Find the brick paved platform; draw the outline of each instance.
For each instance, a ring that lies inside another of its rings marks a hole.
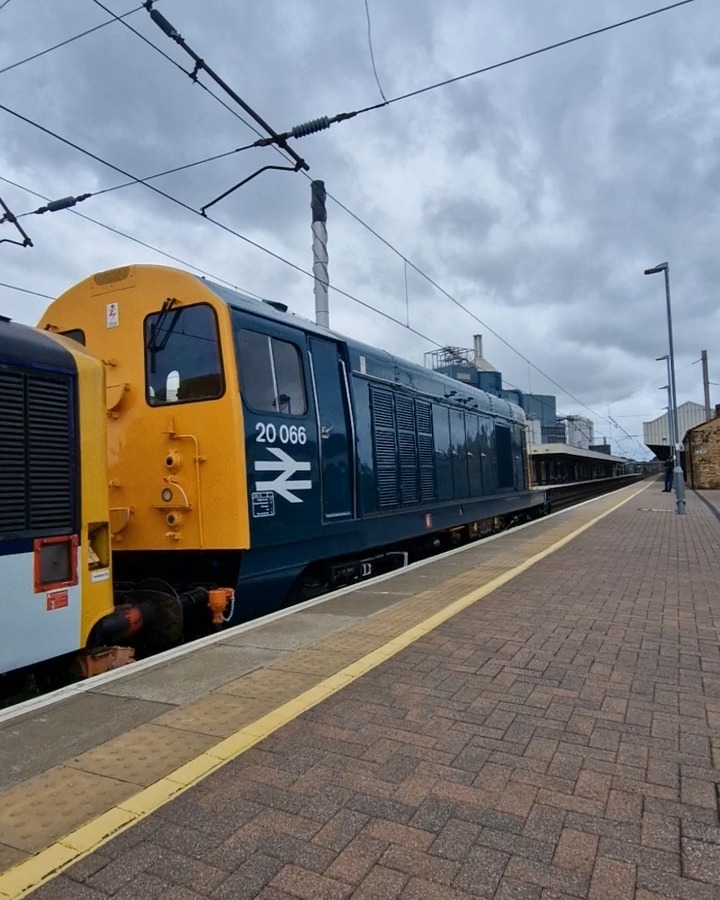
[[[349,685],[31,894],[34,900],[198,900],[289,899],[456,900],[479,897],[501,900],[666,900],[717,900],[720,896],[720,640],[720,522],[710,505],[689,491],[687,516],[676,516],[673,499],[655,484],[550,556]]]

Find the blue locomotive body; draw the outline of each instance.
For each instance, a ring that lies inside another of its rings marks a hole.
[[[524,412],[514,405],[432,371],[331,332],[297,316],[214,285],[207,285],[228,303],[232,319],[245,431],[251,546],[241,559],[239,589],[247,604],[276,606],[304,572],[324,587],[373,574],[406,545],[492,519],[507,520],[541,511],[545,498],[527,483]]]
[[[121,582],[160,577],[181,591],[193,584],[237,585],[233,622],[279,607],[290,594],[294,599],[376,573],[452,532],[470,537],[483,531],[488,520],[508,520],[541,511],[545,496],[528,485],[523,412],[508,402],[318,326],[275,303],[259,300],[177,270],[151,266],[128,266],[91,276],[53,302],[44,321],[66,334],[82,330],[87,349],[99,359],[112,360],[108,399],[108,454],[115,574]]]

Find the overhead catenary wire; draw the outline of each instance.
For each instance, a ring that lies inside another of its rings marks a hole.
[[[169,62],[178,70],[187,77],[192,77],[192,73],[188,71],[149,39],[125,21],[125,17],[115,14],[99,0],[91,0],[114,18],[107,23],[118,22],[123,25],[147,45],[153,49]],[[208,94],[227,110],[257,134],[262,134],[256,128],[220,97],[215,94],[211,89],[196,78],[193,82]],[[137,9],[145,9],[145,3]],[[161,0],[154,0],[155,4]]]
[[[195,64],[193,71],[187,74],[193,81],[197,81],[197,76],[202,70],[235,102],[291,156],[298,170],[307,170],[309,166],[264,119],[243,100],[187,43],[182,36],[163,15],[153,8],[155,0],[145,0],[144,5],[154,23],[172,40],[188,54]],[[93,0],[100,5],[100,0]]]
[[[126,177],[143,184],[147,188],[189,212],[213,224],[222,230],[310,278],[314,278],[313,273],[219,221],[201,212],[183,201],[152,185],[141,181],[130,173],[53,131],[0,103],[0,109],[94,160]],[[347,298],[397,324],[436,346],[441,347],[439,343],[416,329],[407,326],[399,319],[375,307],[352,294],[334,285],[328,285],[337,293]]]
[[[105,188],[72,197],[63,198],[55,201],[51,201],[45,206],[19,214],[15,218],[20,218],[31,215],[59,211],[76,205],[89,199],[136,185],[143,185],[150,181],[165,176],[183,171],[224,158],[254,147],[254,143],[175,167],[151,175],[133,179]]]
[[[67,210],[74,215],[125,239],[137,244],[183,266],[237,290],[241,290],[246,293],[259,299],[264,299],[247,288],[242,287],[218,275],[208,271],[182,258],[172,254],[122,230],[73,209]],[[48,198],[26,186],[0,175],[0,180],[18,189],[45,200],[49,202]]]
[[[675,9],[697,1],[695,0],[678,0],[678,2],[586,32],[555,42],[525,53],[434,83],[377,103],[355,110],[338,114],[332,117],[322,117],[312,121],[320,124],[316,131],[338,122],[344,121],[369,112],[389,107],[391,105],[488,72],[496,70],[569,45],[640,21]],[[293,137],[303,137],[312,132],[308,130],[298,133],[297,127],[289,131],[278,134],[276,139],[284,142]],[[269,143],[272,139],[268,138],[265,143]]]
[[[0,69],[0,75],[41,57],[53,51],[68,45],[79,39],[95,32],[118,20],[123,19],[143,9],[142,4],[129,11],[118,15],[110,14],[114,17],[101,23],[43,50],[26,57]],[[11,0],[6,0],[5,6]]]
[[[510,349],[518,355],[551,383],[570,398],[597,418],[604,419],[604,417],[598,413],[574,395],[532,362],[523,354],[476,315],[461,303],[423,271],[406,257],[376,231],[329,192],[328,196],[346,212],[367,229],[376,237],[408,264],[419,274],[423,277],[437,290],[457,306],[463,310],[485,328],[489,331]],[[161,29],[170,37],[182,46],[192,53],[174,27],[163,17],[156,13],[154,18]],[[556,43],[552,47],[560,46],[598,33],[616,28],[621,25],[636,21],[641,18],[647,18],[650,13],[641,16],[626,20],[585,34],[568,40]],[[276,144],[276,149],[284,155],[283,150],[290,152],[283,140],[288,137],[297,136],[292,132],[290,132],[276,137],[282,138],[283,142],[279,148]],[[255,143],[262,144],[275,143],[273,136],[271,136]],[[160,49],[143,37],[143,40],[148,43],[164,56],[167,56]],[[146,0],[145,4],[152,16],[152,0]],[[482,70],[478,70],[474,73],[470,73],[451,80],[459,80],[460,78],[469,77],[470,74],[478,74]],[[681,0],[683,1],[672,6],[684,5],[685,3],[694,2],[694,0]],[[535,55],[551,48],[542,48],[541,50],[533,51],[530,55]],[[92,1],[102,6],[101,0],[94,0]],[[311,176],[305,171],[303,171],[307,178],[311,180]],[[663,10],[659,10],[654,13],[667,10],[674,7],[667,7]],[[259,133],[256,128],[249,126],[257,134]],[[408,95],[402,95],[404,96],[396,99],[405,99]],[[354,115],[354,114],[339,114],[343,116]],[[269,131],[271,127],[263,123]],[[379,108],[377,106],[370,108]],[[134,29],[130,29],[136,33]],[[338,290],[334,286],[333,289]],[[294,154],[291,155],[296,158]]]
[[[675,9],[697,1],[695,0],[678,0],[678,2],[632,17],[571,37],[487,66],[405,93],[389,100],[382,104],[377,104],[358,111],[359,114],[418,96],[433,90],[531,58],[545,53],[640,21]]]
[[[3,282],[0,282],[0,287],[32,295],[50,300],[56,299],[53,296],[16,285]]]
[[[517,61],[557,47],[559,47],[577,40],[607,31],[638,20],[681,6],[694,0],[682,0],[682,2],[676,3],[658,10],[655,10],[645,14],[628,19],[600,29],[580,35],[570,39],[556,43],[532,52],[528,54],[524,54],[520,57],[516,57],[511,60],[507,60],[502,63],[488,67],[460,76],[432,85],[426,87],[395,98],[389,102],[395,102],[427,91],[462,79],[498,67],[501,65],[506,65],[511,62]],[[532,363],[511,345],[506,341],[489,326],[476,316],[465,306],[450,295],[445,292],[443,288],[431,279],[417,266],[409,260],[405,256],[395,249],[391,243],[383,238],[366,224],[361,218],[352,212],[332,195],[329,196],[348,213],[354,217],[360,224],[367,228],[416,270],[421,276],[426,278],[435,288],[446,295],[457,305],[464,310],[492,333],[512,350],[517,353],[552,383],[561,391],[565,393],[575,401],[581,405],[595,416],[601,418],[605,418],[599,415],[592,409],[577,398],[572,395],[569,391],[553,379]],[[159,52],[185,74],[189,75],[192,74],[187,72],[166,54],[134,29],[130,28],[135,34]],[[217,101],[235,115],[257,134],[259,134],[258,130],[252,126],[252,124],[246,121],[237,115],[236,111],[224,103],[222,99],[218,97],[210,91],[208,91]],[[122,186],[128,186],[135,183],[140,183],[148,179],[139,179],[139,178],[132,181],[106,189],[106,191],[115,190]],[[117,16],[96,0],[94,0],[100,7],[104,9],[112,15],[113,15],[113,20],[120,20],[120,16]],[[148,178],[160,177],[163,174],[169,174],[169,172],[174,170],[168,170],[168,173],[158,173],[154,176],[148,176]],[[386,104],[380,104],[373,107],[368,107],[367,110],[374,108],[379,108],[379,106],[383,106]],[[197,165],[203,162],[205,162],[202,160],[187,166]],[[125,21],[121,23],[129,27]],[[294,134],[291,136],[299,136],[298,134]],[[183,168],[185,167],[178,167],[178,170]],[[229,153],[236,152],[234,151],[229,151]],[[148,6],[151,4],[146,4],[144,5]],[[374,309],[372,306],[368,308]],[[244,239],[244,236],[240,236]],[[129,13],[123,14],[128,15]],[[294,130],[298,131],[299,129]]]
[[[367,22],[367,33],[369,52],[374,75],[380,94],[384,102],[387,103],[387,99],[383,90],[378,74],[374,54],[372,37],[371,22],[369,6],[369,0],[364,0]]]

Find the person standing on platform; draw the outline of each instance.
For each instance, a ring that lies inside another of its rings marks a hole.
[[[674,461],[671,457],[666,463],[665,468],[665,481],[664,492],[671,492],[673,485],[673,477]]]

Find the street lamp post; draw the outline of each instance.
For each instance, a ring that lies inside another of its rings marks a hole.
[[[673,439],[675,443],[675,465],[673,474],[676,497],[676,514],[685,514],[686,510],[685,489],[683,471],[680,462],[680,438],[677,417],[677,404],[673,338],[669,276],[669,262],[664,262],[652,268],[644,270],[645,276],[664,272],[669,344],[669,355],[670,383],[672,398],[672,416],[674,432]]]
[[[675,445],[674,432],[674,428],[672,418],[671,391],[670,385],[668,383],[667,385],[660,387],[659,390],[666,390],[668,397],[668,404],[666,408],[668,412],[668,438],[670,447],[669,447],[671,454]]]
[[[668,354],[656,358],[656,361],[666,361],[667,367],[667,385],[659,389],[662,390],[668,389],[668,423],[669,441],[673,454],[675,449],[677,438],[674,427],[674,417],[672,401],[672,391],[671,387],[672,381],[672,376],[670,368],[670,358]]]

